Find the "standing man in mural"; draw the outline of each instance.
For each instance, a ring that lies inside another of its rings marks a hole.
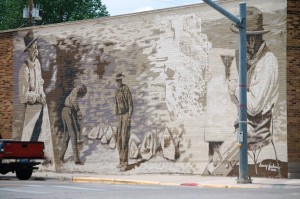
[[[38,51],[36,40],[39,38],[35,38],[33,32],[29,31],[24,38],[25,48],[24,52],[28,52],[28,57],[21,67],[19,71],[19,95],[20,101],[25,107],[25,115],[21,141],[45,141],[45,154],[48,163],[53,163],[53,151],[52,140],[49,117],[48,110],[46,102],[46,96],[43,87],[44,81],[42,77],[41,65],[37,57],[39,52]]]
[[[115,112],[117,116],[118,120],[117,137],[117,145],[119,153],[119,165],[117,165],[117,168],[120,168],[120,171],[123,172],[125,171],[128,165],[128,144],[130,136],[131,118],[133,111],[133,103],[131,94],[130,90],[128,86],[122,83],[122,77],[126,77],[120,73],[116,75],[116,80],[118,88],[116,89],[115,94]]]
[[[277,59],[267,46],[262,36],[270,30],[263,30],[263,16],[261,11],[255,7],[247,7],[247,91],[248,135],[248,147],[253,153],[254,157],[258,157],[258,154],[254,155],[256,151],[260,152],[261,148],[271,143],[272,142],[277,160],[276,151],[272,139],[271,125],[272,119],[272,109],[278,98],[278,64]],[[229,83],[229,94],[237,99],[239,95],[239,91],[236,83]],[[231,28],[232,32],[238,33],[238,31],[232,27]]]
[[[64,159],[65,153],[68,147],[68,144],[71,138],[74,160],[76,165],[81,165],[85,164],[80,160],[78,149],[78,137],[80,134],[80,128],[81,130],[80,122],[82,118],[82,114],[79,107],[78,102],[78,98],[80,98],[84,97],[87,92],[87,87],[83,84],[79,84],[74,88],[66,99],[64,104],[64,108],[62,110],[62,120],[64,128],[64,136],[61,150],[60,155],[60,160],[64,163],[65,163]]]

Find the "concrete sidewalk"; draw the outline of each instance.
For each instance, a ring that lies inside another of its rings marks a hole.
[[[61,180],[69,180],[74,182],[83,183],[97,183],[120,184],[133,184],[156,185],[183,186],[191,186],[213,188],[296,188],[300,189],[300,179],[282,179],[260,178],[252,178],[253,182],[250,184],[238,184],[236,181],[237,177],[221,177],[211,176],[189,175],[184,175],[152,174],[126,175],[101,175],[97,174],[75,173],[63,173],[41,172],[36,172],[32,174],[32,178],[57,178]]]

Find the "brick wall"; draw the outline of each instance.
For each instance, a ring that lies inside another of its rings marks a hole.
[[[287,66],[286,74],[287,78],[287,113],[288,151],[289,173],[295,173],[300,175],[300,129],[299,120],[300,112],[299,108],[300,96],[300,53],[300,30],[300,4],[299,0],[288,0],[287,3]],[[13,37],[13,33],[0,33],[0,109],[0,132],[4,138],[12,138],[13,107]],[[228,30],[228,25],[227,23],[223,30]],[[99,71],[99,78],[104,75]],[[48,79],[46,74],[44,78],[49,81],[50,75]],[[18,111],[16,105],[14,110]],[[285,154],[286,156],[286,150],[283,150]],[[56,96],[60,96],[58,92]],[[135,52],[136,49],[132,48]],[[47,48],[46,50],[52,50]],[[98,114],[96,118],[99,118]],[[111,159],[111,156],[107,156]],[[48,98],[52,96],[49,95]],[[49,106],[51,108],[50,103]]]
[[[299,121],[300,113],[300,105],[299,107],[300,99],[300,0],[288,0],[287,5],[287,110],[288,114],[287,119],[288,123],[287,127],[288,133],[288,155],[289,169],[289,173],[300,177],[300,119]]]
[[[13,32],[5,33],[0,34],[0,39],[1,43],[0,48],[0,105],[1,103],[0,110],[0,133],[3,138],[12,138],[12,132],[13,110]]]

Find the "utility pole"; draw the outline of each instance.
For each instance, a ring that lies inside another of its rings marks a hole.
[[[33,0],[29,0],[29,26],[32,26],[33,22],[32,12],[33,8]]]
[[[23,19],[26,19],[26,22],[28,19],[28,26],[37,25],[36,21],[41,21],[42,19],[43,18],[39,15],[41,10],[41,5],[39,4],[34,5],[33,2],[33,0],[29,0],[29,6],[25,5],[25,7],[23,9]]]
[[[239,29],[239,130],[238,134],[240,147],[239,154],[240,152],[239,165],[239,178],[237,179],[237,183],[250,183],[252,182],[248,174],[248,156],[247,149],[248,151],[247,142],[247,85],[246,50],[246,41],[247,43],[246,34],[246,3],[243,2],[239,4],[239,17],[235,16],[211,0],[202,0],[216,10],[235,23],[235,24]]]

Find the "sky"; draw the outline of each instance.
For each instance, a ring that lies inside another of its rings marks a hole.
[[[203,2],[200,0],[128,0],[127,2],[123,0],[102,0],[101,2],[107,6],[107,9],[111,16],[126,14],[144,11],[166,8],[181,6],[186,5],[198,3]]]

